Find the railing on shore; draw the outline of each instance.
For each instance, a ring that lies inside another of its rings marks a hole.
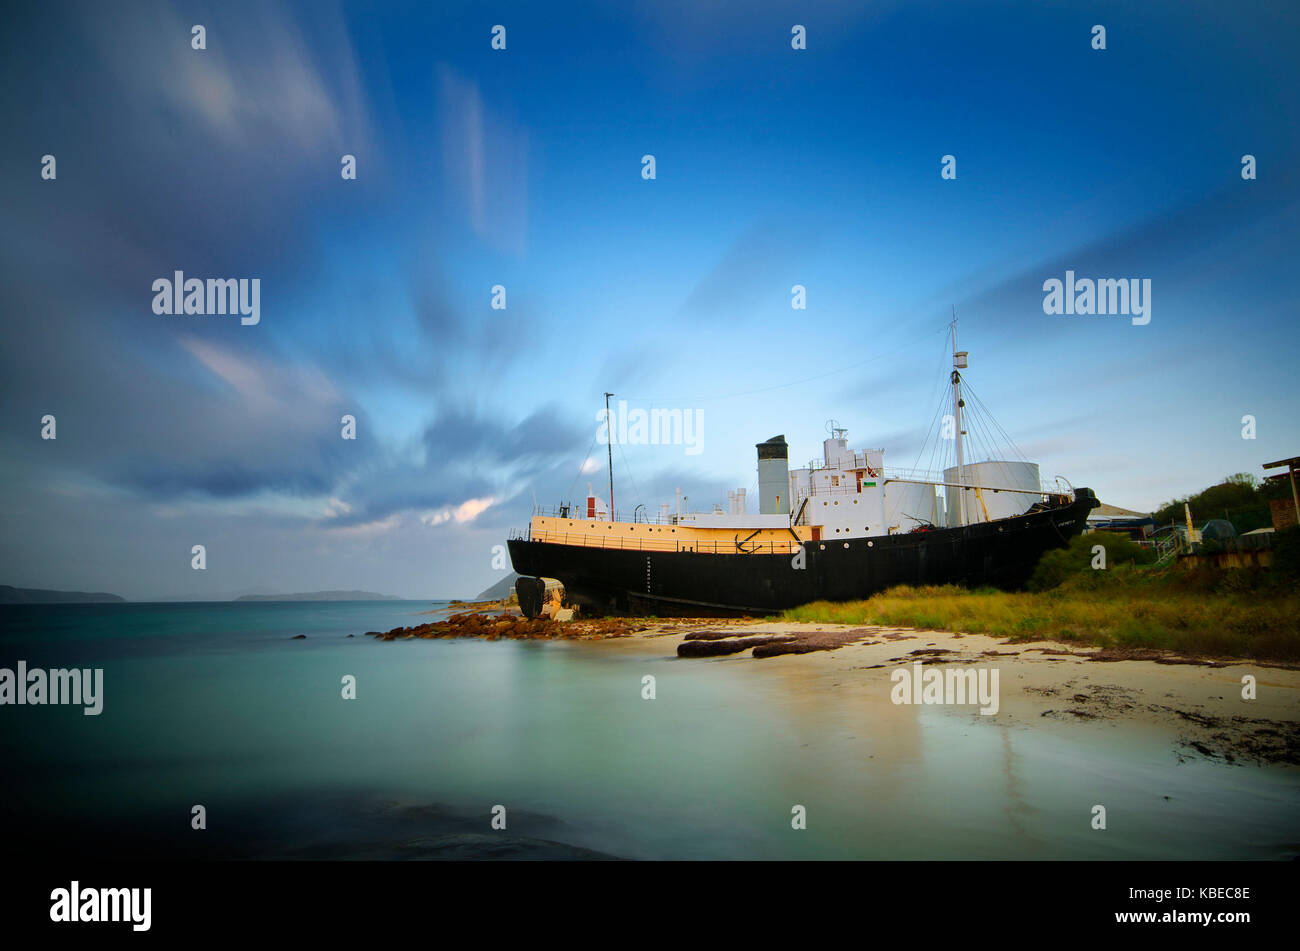
[[[1215,556],[1224,555],[1244,555],[1271,552],[1275,539],[1274,533],[1263,533],[1251,535],[1240,535],[1224,538],[1206,538],[1196,541],[1189,540],[1184,525],[1167,525],[1158,527],[1153,534],[1152,539],[1157,556],[1155,567],[1164,567],[1181,558],[1193,555]]]

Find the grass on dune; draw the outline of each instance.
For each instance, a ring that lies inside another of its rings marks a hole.
[[[1241,574],[1201,576],[1175,568],[1163,570],[1123,564],[1107,571],[1077,573],[1058,586],[1042,591],[1007,592],[989,588],[970,590],[956,586],[894,587],[867,600],[840,603],[816,602],[785,612],[786,620],[916,627],[1005,636],[1017,640],[1050,639],[1105,647],[1168,650],[1190,655],[1300,662],[1300,590]]]

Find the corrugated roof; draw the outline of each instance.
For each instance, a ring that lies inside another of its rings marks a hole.
[[[1151,513],[1139,512],[1104,503],[1087,515],[1089,520],[1094,520],[1102,518],[1145,518],[1150,517]]]

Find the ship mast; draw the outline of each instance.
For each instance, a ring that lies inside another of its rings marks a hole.
[[[609,407],[609,399],[613,394],[605,391],[604,395],[605,399],[607,435],[609,485],[610,494],[609,501],[609,521],[614,522],[614,491],[612,461],[612,453],[613,433]]]
[[[957,351],[957,321],[954,305],[952,322],[953,368],[951,379],[953,387],[957,473],[956,480],[958,487],[958,526],[964,526],[966,521],[965,514],[965,500],[962,435],[963,431],[962,410],[964,403],[961,398],[960,384],[961,378],[959,370],[967,366],[966,353]]]

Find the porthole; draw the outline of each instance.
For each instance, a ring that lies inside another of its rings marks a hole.
[[[847,542],[844,543],[844,548],[847,549],[850,547],[849,543]]]
[[[872,547],[874,546],[874,542],[869,540],[867,544],[868,544],[868,547]]]

